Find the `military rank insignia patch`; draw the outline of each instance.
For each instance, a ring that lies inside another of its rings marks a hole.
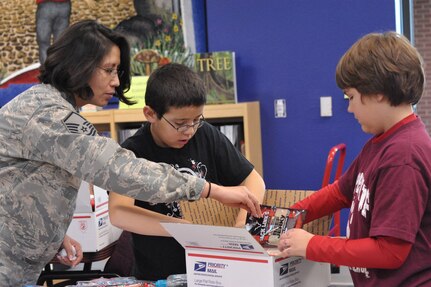
[[[65,117],[62,121],[65,125],[69,131],[69,132],[74,133],[82,134],[91,136],[95,136],[97,133],[97,131],[93,125],[80,115],[79,114],[75,112],[71,112],[68,116]]]

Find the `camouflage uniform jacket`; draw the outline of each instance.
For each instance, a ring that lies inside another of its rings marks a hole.
[[[93,126],[77,113],[75,107],[57,90],[49,85],[41,84],[33,87],[19,95],[0,110],[0,256],[6,256],[5,252],[16,259],[23,258],[24,262],[43,266],[54,256],[62,242],[73,215],[77,193],[81,180],[85,180],[103,188],[145,201],[156,202],[168,202],[180,199],[194,200],[199,198],[204,186],[204,180],[177,172],[168,165],[158,164],[142,159],[137,159],[132,152],[121,148],[114,140],[97,135]],[[0,258],[0,272],[3,258]]]

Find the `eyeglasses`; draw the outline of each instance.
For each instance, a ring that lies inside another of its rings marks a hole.
[[[193,128],[194,132],[204,124],[205,120],[203,116],[197,121],[190,125],[186,124],[177,127],[168,120],[163,116],[161,117],[171,126],[175,129],[178,131],[176,132],[184,133],[188,131],[190,129],[188,128]]]
[[[96,67],[104,71],[108,74],[113,78],[115,78],[115,76],[118,76],[119,79],[124,73],[124,71],[123,70],[119,70],[112,68],[108,68]]]

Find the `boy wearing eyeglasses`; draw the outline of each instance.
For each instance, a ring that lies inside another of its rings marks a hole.
[[[263,179],[249,162],[218,129],[205,122],[203,112],[206,101],[206,93],[204,84],[197,74],[184,65],[171,63],[161,67],[152,73],[148,81],[145,97],[144,115],[147,120],[135,134],[124,142],[121,146],[134,152],[136,156],[160,163],[166,163],[181,171],[220,185],[230,186],[245,185],[262,202],[265,188]],[[152,280],[164,279],[171,274],[186,273],[184,248],[160,225],[161,221],[187,223],[182,218],[179,202],[154,204],[125,197],[115,193],[110,193],[109,206],[111,223],[124,230],[132,232],[134,257],[135,261],[133,275],[139,279]],[[236,226],[244,226],[247,211],[241,210],[237,218]]]

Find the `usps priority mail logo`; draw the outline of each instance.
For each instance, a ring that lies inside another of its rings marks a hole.
[[[254,250],[254,246],[251,244],[240,244],[242,250]]]
[[[100,219],[99,217],[98,223],[98,227],[101,227],[107,224],[107,217],[101,217]]]
[[[289,267],[289,263],[284,263],[286,264],[282,264],[280,268],[280,276],[286,275],[288,273]]]
[[[194,271],[201,272],[206,272],[207,263],[206,262],[196,261],[194,267]]]

